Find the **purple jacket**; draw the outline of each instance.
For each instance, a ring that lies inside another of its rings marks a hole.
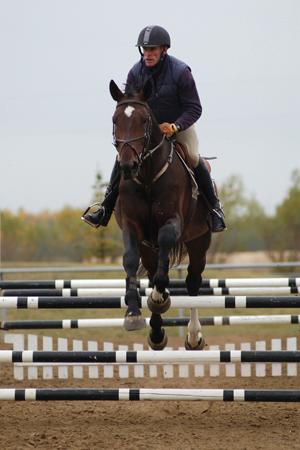
[[[132,67],[127,78],[127,84],[132,84],[136,86],[143,86],[147,79],[150,79],[152,86],[152,92],[147,101],[156,118],[159,123],[168,122],[172,123],[174,122],[183,130],[187,129],[198,120],[202,113],[202,109],[195,82],[190,69],[185,63],[170,55],[166,55],[163,61],[153,68],[147,68],[142,59]]]

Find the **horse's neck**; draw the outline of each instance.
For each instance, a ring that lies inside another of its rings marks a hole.
[[[161,141],[163,137],[163,136],[158,125],[155,123],[154,125],[153,123],[152,131],[150,136],[149,147],[148,145],[149,149],[150,150],[158,145]]]
[[[149,149],[154,148],[161,143],[163,139],[163,135],[158,124],[152,113],[152,129],[150,138]],[[169,148],[169,143],[168,145],[165,139],[163,144],[156,153],[161,155],[166,152],[166,148]]]
[[[170,151],[170,142],[166,140],[163,140],[163,136],[158,127],[157,133],[152,133],[147,150],[150,152],[150,156],[144,160],[141,170],[141,176],[147,184],[152,182],[153,179],[158,173],[166,163],[168,159]],[[151,150],[155,150],[152,153]],[[159,147],[156,149],[157,145]]]

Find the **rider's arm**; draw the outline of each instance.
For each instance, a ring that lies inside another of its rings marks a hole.
[[[178,93],[183,112],[180,116],[176,121],[176,125],[179,126],[179,130],[184,130],[188,128],[196,122],[200,117],[202,112],[202,108],[199,96],[197,90],[196,86],[195,81],[189,68],[187,67],[183,72],[180,77],[178,81]]]

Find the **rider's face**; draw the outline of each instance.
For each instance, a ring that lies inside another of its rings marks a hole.
[[[146,66],[149,67],[154,67],[159,61],[164,50],[162,47],[156,46],[158,47],[145,47],[143,48],[144,60]]]

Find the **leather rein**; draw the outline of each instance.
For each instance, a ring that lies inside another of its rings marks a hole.
[[[166,138],[165,133],[159,143],[159,144],[154,147],[150,149],[148,147],[150,142],[152,126],[153,122],[150,110],[148,105],[144,102],[137,100],[133,99],[121,100],[123,101],[118,102],[116,108],[125,105],[129,106],[132,104],[137,104],[142,106],[147,109],[148,115],[144,134],[140,136],[134,138],[124,139],[117,139],[115,132],[115,123],[113,126],[113,144],[116,148],[120,157],[121,152],[126,146],[130,148],[134,153],[138,160],[138,164],[137,175],[132,180],[139,184],[143,185],[144,183],[138,179],[139,172],[143,162],[153,155],[163,144]],[[151,182],[152,184],[156,182],[166,171],[171,163],[172,163],[174,151],[174,142],[170,139],[170,151],[166,162],[163,166],[153,178]],[[132,143],[143,139],[144,141],[142,152],[138,153],[134,146]]]

